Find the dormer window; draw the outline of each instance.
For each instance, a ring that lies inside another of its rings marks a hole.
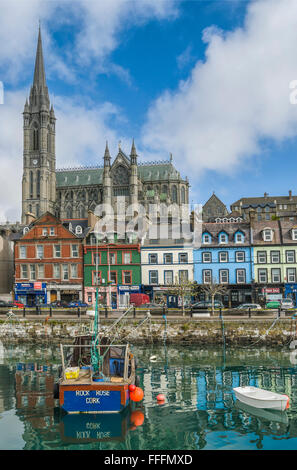
[[[206,233],[203,235],[203,243],[206,244],[210,244],[211,242],[211,238],[210,234]]]
[[[75,234],[78,235],[82,234],[82,228],[79,224],[77,227],[76,225]]]
[[[244,235],[240,232],[239,232],[235,234],[235,242],[239,244],[242,243],[244,243]]]
[[[292,230],[292,240],[297,240],[297,228],[293,229]]]
[[[266,241],[272,241],[273,237],[273,231],[269,228],[263,230],[263,240]]]
[[[228,238],[227,234],[223,233],[222,232],[219,236],[219,243],[222,244],[226,244],[228,242]]]
[[[27,226],[23,228],[23,235],[24,235],[29,232],[29,226],[28,228]]]

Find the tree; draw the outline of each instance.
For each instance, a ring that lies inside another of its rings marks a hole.
[[[201,287],[204,292],[211,298],[211,301],[212,315],[214,315],[214,309],[215,297],[218,295],[223,295],[227,293],[228,292],[227,287],[223,285],[216,282],[216,280],[212,280],[211,282],[202,286]]]
[[[182,306],[182,311],[183,317],[185,314],[185,298],[193,295],[195,291],[196,287],[196,283],[192,281],[190,281],[183,276],[182,275],[180,280],[177,275],[175,278],[174,284],[168,287],[168,293],[175,295],[181,298]]]

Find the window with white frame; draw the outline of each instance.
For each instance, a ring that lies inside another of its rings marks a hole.
[[[236,276],[237,284],[242,284],[246,283],[246,273],[245,269],[240,269],[236,270]]]
[[[158,271],[154,270],[156,271],[149,271],[149,283],[152,284],[158,284]]]
[[[20,258],[22,259],[26,259],[27,257],[27,247],[25,246],[20,246]]]
[[[295,263],[295,251],[293,250],[286,250],[286,262],[289,263]]]
[[[297,227],[296,229],[292,229],[292,233],[291,231],[292,235],[292,240],[297,240]]]
[[[78,235],[82,234],[83,231],[81,226],[79,225],[77,225],[75,229],[75,234]]]
[[[229,271],[227,270],[219,270],[219,279],[221,284],[227,284],[229,281]]]
[[[65,280],[69,280],[69,273],[68,264],[63,264],[62,267],[62,279]]]
[[[38,264],[38,279],[43,279],[44,277],[44,265],[42,264]]]
[[[202,255],[202,262],[205,263],[211,263],[212,261],[212,254],[209,252],[203,252]]]
[[[36,257],[39,259],[43,259],[44,255],[44,249],[43,245],[37,245],[36,248]]]
[[[34,264],[30,264],[30,279],[32,280],[36,280],[36,265]]]
[[[54,236],[55,234],[55,227],[50,227],[50,236]]]
[[[203,270],[203,282],[204,284],[208,284],[212,282],[212,270]]]
[[[270,254],[270,259],[272,264],[279,264],[280,262],[280,252],[278,251],[271,251]]]
[[[238,262],[245,262],[245,252],[243,251],[236,251],[235,254],[235,261]]]
[[[266,264],[267,262],[267,255],[266,251],[258,251],[257,254],[257,260],[258,264]]]
[[[220,263],[227,262],[228,262],[228,252],[219,252],[219,261]]]
[[[23,279],[27,279],[28,277],[28,265],[24,264],[21,264],[21,278]]]
[[[221,233],[219,236],[219,243],[222,244],[226,244],[228,242],[228,238],[226,234],[225,233]]]
[[[296,281],[296,268],[287,268],[287,282],[290,283],[295,283]]]
[[[281,281],[281,276],[280,269],[278,268],[272,268],[271,271],[271,282],[274,283],[280,283]]]
[[[70,266],[71,278],[77,278],[78,276],[78,264],[74,263],[76,264],[71,264]]]
[[[179,281],[180,283],[183,282],[188,281],[188,270],[179,270],[179,274],[178,272],[179,277]]]
[[[242,243],[244,242],[244,238],[243,234],[239,232],[239,233],[236,234],[235,238],[235,242],[238,243]]]
[[[150,253],[148,256],[149,260],[149,264],[158,264],[158,254],[156,253]]]
[[[61,246],[59,245],[54,245],[54,257],[56,258],[60,258],[61,256]]]
[[[72,244],[71,247],[72,252],[72,256],[73,258],[77,258],[79,255],[78,245],[76,244]]]
[[[187,264],[188,262],[188,253],[179,253],[178,255],[180,265],[181,264]]]
[[[259,283],[267,283],[267,269],[258,269],[258,279]]]
[[[131,254],[130,252],[126,252],[123,254],[124,256],[123,264],[130,264],[131,262]]]
[[[273,237],[273,232],[272,230],[268,228],[269,229],[264,229],[263,232],[263,240],[266,241],[272,241]]]
[[[43,236],[47,236],[48,234],[48,229],[47,228],[43,228],[42,230],[42,234]]]
[[[206,234],[203,235],[203,243],[206,244],[210,244],[211,242],[211,237],[210,235],[206,233]]]
[[[172,264],[173,260],[173,256],[172,253],[165,253],[164,256],[164,264]]]
[[[60,265],[58,264],[54,264],[53,267],[53,276],[55,279],[59,279],[60,277]]]
[[[164,284],[167,285],[172,285],[173,283],[173,271],[164,271]]]

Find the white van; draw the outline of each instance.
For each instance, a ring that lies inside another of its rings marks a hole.
[[[292,299],[290,298],[285,298],[287,299],[282,299],[281,302],[281,309],[288,309],[295,308],[295,306]]]

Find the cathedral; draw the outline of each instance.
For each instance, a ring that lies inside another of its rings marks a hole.
[[[41,34],[39,29],[34,75],[29,98],[24,105],[23,120],[24,143],[23,154],[22,204],[22,223],[25,223],[27,214],[31,214],[37,218],[48,211],[61,219],[82,219],[87,218],[89,210],[93,212],[98,204],[109,204],[115,208],[120,195],[126,207],[131,204],[142,204],[147,210],[150,204],[162,203],[167,205],[176,204],[180,206],[189,202],[189,183],[187,178],[182,178],[172,163],[172,155],[168,160],[153,162],[143,162],[137,154],[136,147],[133,139],[129,156],[119,146],[118,153],[112,161],[107,142],[103,158],[103,165],[56,169],[55,139],[56,133],[56,119],[53,107],[50,102],[45,73]]]

